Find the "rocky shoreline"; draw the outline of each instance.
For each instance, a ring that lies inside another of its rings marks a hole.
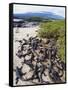
[[[64,83],[65,81],[65,63],[59,59],[59,57],[57,55],[57,48],[55,44],[55,40],[53,39],[41,39],[38,37],[37,36],[33,37],[31,36],[30,38],[29,35],[27,35],[28,39],[28,40],[24,38],[21,40],[16,40],[15,42],[19,43],[19,48],[18,46],[16,53],[15,51],[16,59],[15,57],[15,62],[19,63],[15,65],[14,66],[14,85],[27,85],[42,84],[58,83]]]

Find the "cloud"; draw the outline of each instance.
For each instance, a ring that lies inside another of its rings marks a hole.
[[[21,13],[34,12],[40,12],[45,11],[55,13],[57,15],[59,15],[65,17],[65,8],[63,7],[59,7],[45,6],[40,6],[26,5],[21,5],[23,4],[19,5],[21,4],[17,5],[19,4],[14,4],[13,14],[14,13]]]

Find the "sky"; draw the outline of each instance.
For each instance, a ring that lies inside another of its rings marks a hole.
[[[65,8],[63,7],[58,7],[44,6],[39,6],[25,5],[19,5],[21,4],[17,5],[19,4],[14,4],[13,11],[14,14],[18,13],[16,14],[21,13],[34,12],[40,12],[44,11],[47,12],[45,11],[55,13],[57,15],[61,15],[59,16],[65,17]]]

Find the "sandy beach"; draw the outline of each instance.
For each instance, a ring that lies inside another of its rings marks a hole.
[[[24,38],[27,39],[27,35],[28,33],[30,37],[33,36],[33,37],[36,36],[37,32],[36,32],[39,28],[39,26],[34,26],[36,27],[31,27],[27,28],[29,27],[23,28],[14,28],[14,40],[20,40]]]
[[[30,36],[35,37],[37,35],[37,31],[39,28],[39,26],[34,26],[36,27],[23,28],[14,28],[13,31],[14,31],[13,34],[13,46],[14,44],[13,51],[14,49],[13,53],[14,57],[13,55],[13,67],[15,70],[17,65],[19,68],[22,66],[21,62],[23,62],[23,58],[21,59],[16,56],[16,51],[17,53],[18,48],[20,45],[20,43],[15,41],[18,40],[22,40],[24,38],[28,40],[27,34],[29,34],[29,37],[32,37]],[[27,81],[22,81],[20,79],[17,85],[30,85],[35,83],[31,83],[30,81],[25,82]],[[16,73],[14,71],[13,76],[14,81],[13,79],[14,83],[13,81],[14,85],[16,85],[15,82],[16,77]],[[23,69],[26,71],[26,68],[29,68],[26,66],[27,67]],[[31,74],[26,75],[29,77],[30,75]],[[24,65],[24,67],[25,67],[25,66]]]
[[[17,65],[19,69],[20,68],[23,66],[22,71],[24,73],[26,73],[26,75],[22,76],[25,80],[19,79],[17,85],[16,82],[16,76],[17,78],[16,73],[17,72],[13,71],[13,84],[14,86],[19,85],[29,85],[40,84],[40,83],[37,78],[35,81],[35,79],[31,81],[32,80],[28,80],[28,81],[25,79],[31,78],[34,73],[34,70],[31,71],[31,67],[29,66],[25,63],[24,64],[25,59],[28,60],[26,59],[31,60],[29,58],[31,57],[27,54],[25,57],[24,59],[24,57],[20,58],[16,55],[16,51],[17,53],[21,45],[20,42],[17,41],[21,40],[21,41],[25,38],[27,42],[29,39],[29,37],[33,37],[37,36],[37,32],[40,28],[39,29],[39,25],[37,26],[31,27],[21,28],[23,27],[19,28],[13,28],[13,69],[16,70]],[[47,68],[49,68],[44,71],[45,75],[43,73],[42,76],[43,81],[47,82],[45,84],[48,82],[50,83],[54,83],[52,79],[50,78],[49,73],[49,69],[51,65],[51,61],[47,59],[43,62],[42,60],[43,65],[47,66]],[[65,75],[64,77],[65,73],[64,71],[64,74],[61,78],[62,82],[66,81],[65,80]],[[36,61],[32,61],[34,62],[31,64],[35,65],[33,64],[37,62]],[[23,49],[22,53],[27,53],[25,52],[24,51],[24,50]],[[56,69],[58,68],[54,67],[55,70],[58,70]],[[62,72],[58,72],[61,74],[62,74]],[[58,84],[60,82],[58,79]],[[39,55],[39,57],[41,56],[43,55]],[[29,44],[25,45],[28,46],[28,45]],[[46,37],[45,40],[46,42]],[[38,48],[37,51],[38,53]],[[21,64],[24,63],[23,65]],[[39,66],[39,63],[38,64]]]

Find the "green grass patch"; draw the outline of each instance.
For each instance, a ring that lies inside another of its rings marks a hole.
[[[49,38],[47,39],[54,38],[56,40],[56,44],[58,48],[58,55],[61,59],[62,60],[64,61],[65,59],[65,20],[55,20],[51,22],[48,22],[44,23],[46,22],[41,22],[40,26],[40,30],[38,30],[38,36],[42,38]]]

